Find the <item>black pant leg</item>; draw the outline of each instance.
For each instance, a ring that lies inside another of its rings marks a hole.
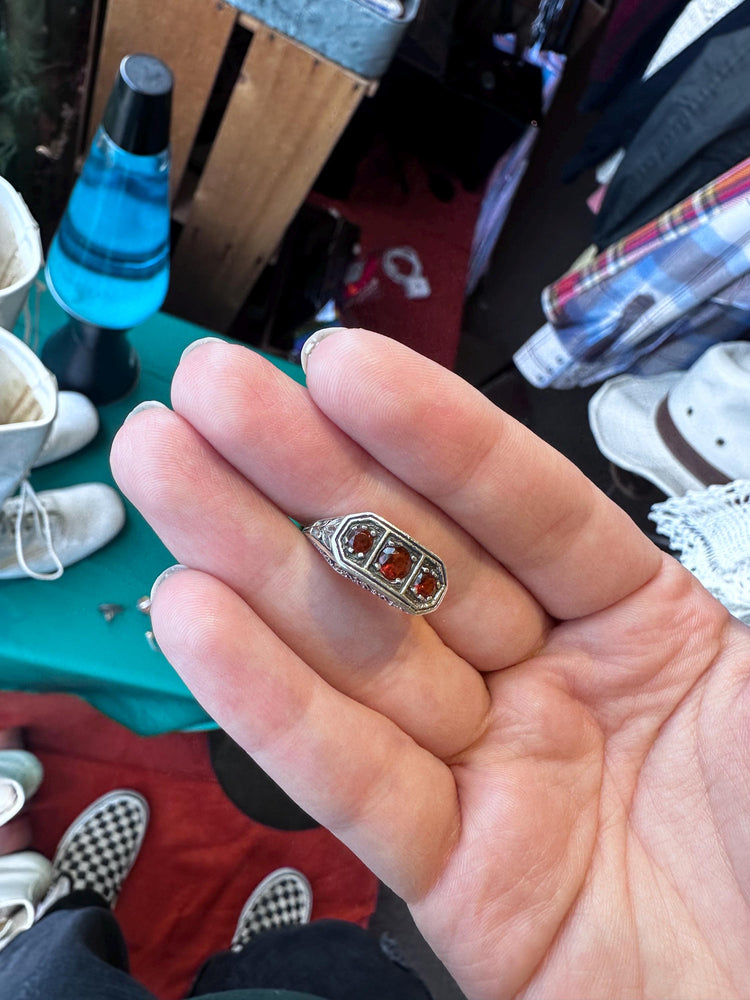
[[[321,920],[305,925],[265,931],[255,937],[239,952],[223,952],[209,959],[199,973],[190,995],[194,997],[230,989],[277,989],[311,993],[327,1000],[424,1000],[431,1000],[428,991],[414,973],[398,965],[384,955],[377,941],[358,925],[337,920]]]
[[[0,954],[0,995],[17,1000],[136,1000],[156,1000],[155,996],[129,976],[126,945],[114,915],[107,907],[85,905],[81,908],[55,907],[30,929],[18,935]]]

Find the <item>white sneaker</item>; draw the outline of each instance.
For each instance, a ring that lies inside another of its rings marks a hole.
[[[83,559],[109,542],[119,533],[125,522],[125,510],[122,500],[113,488],[105,484],[89,483],[36,494],[25,480],[18,495],[4,502],[0,508],[0,579],[15,579],[27,576],[41,580],[58,579],[65,567]]]
[[[30,928],[34,924],[36,907],[47,891],[52,877],[52,867],[47,859],[35,852],[25,851],[0,857],[0,952],[20,933]]]
[[[68,391],[59,391],[57,398],[57,413],[51,425],[49,434],[32,468],[38,468],[74,454],[90,442],[96,436],[99,426],[99,417],[97,409],[87,397],[80,393]]]
[[[43,776],[43,766],[35,755],[23,749],[10,748],[0,750],[0,827],[8,822],[18,814],[27,800],[33,796],[40,786]]]

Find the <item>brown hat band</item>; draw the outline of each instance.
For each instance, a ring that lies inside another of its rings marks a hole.
[[[684,439],[675,425],[669,413],[666,395],[662,400],[656,412],[656,428],[663,442],[677,461],[691,474],[705,486],[716,484],[728,484],[732,480],[708,462]]]

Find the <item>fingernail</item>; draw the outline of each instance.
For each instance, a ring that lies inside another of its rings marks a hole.
[[[327,327],[313,333],[305,342],[302,349],[300,357],[300,362],[304,373],[307,374],[308,359],[314,348],[321,342],[329,336],[347,328],[333,327]]]
[[[171,566],[166,569],[157,577],[152,586],[150,594],[150,599],[153,602],[157,590],[166,579],[177,572],[189,568],[184,565],[179,563]]]
[[[209,336],[207,337],[199,338],[188,345],[181,354],[181,361],[192,351],[196,348],[207,343],[216,343],[214,342],[226,343],[226,342],[217,337]]]
[[[138,404],[129,412],[125,418],[126,421],[140,412],[151,409],[168,409],[168,407],[162,402],[155,400],[147,400]]]

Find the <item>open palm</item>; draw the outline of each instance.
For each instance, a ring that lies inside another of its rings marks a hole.
[[[322,341],[309,356],[308,392],[242,346],[203,342],[184,356],[173,381],[173,411],[153,408],[128,420],[114,443],[115,477],[186,569],[171,575],[159,586],[151,613],[160,646],[205,708],[299,804],[332,830],[409,904],[420,928],[470,998],[746,996],[750,969],[750,825],[747,821],[750,636],[673,559],[660,553],[575,467],[449,372],[375,333],[341,331]],[[376,511],[440,555],[448,568],[449,590],[439,610],[424,619],[404,615],[332,572],[293,523],[364,510]]]

